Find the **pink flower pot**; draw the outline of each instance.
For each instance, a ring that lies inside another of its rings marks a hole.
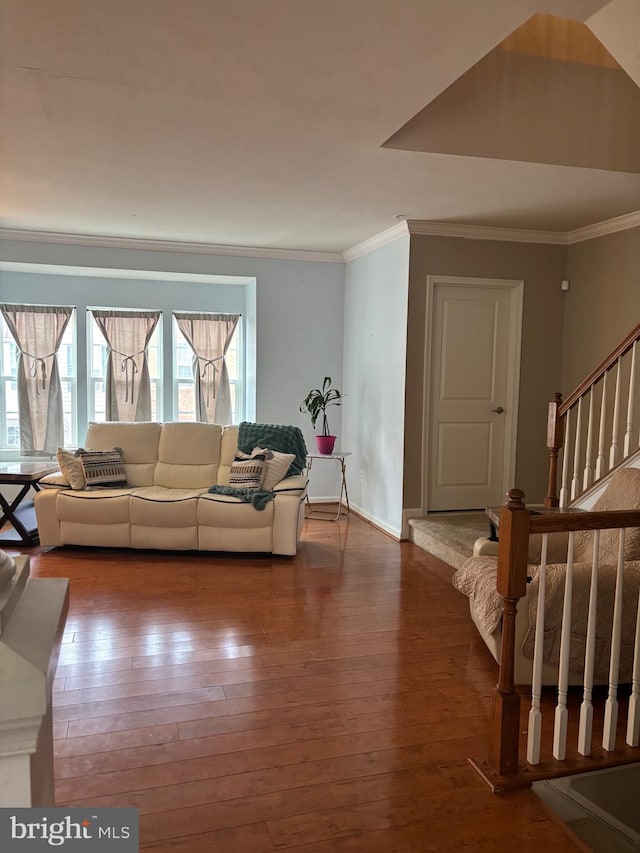
[[[336,439],[336,436],[332,435],[327,436],[317,435],[316,437],[316,441],[318,452],[323,455],[331,455],[333,451]]]

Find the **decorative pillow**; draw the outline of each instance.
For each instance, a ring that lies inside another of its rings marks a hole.
[[[264,480],[262,487],[264,490],[271,491],[275,485],[285,477],[291,464],[295,458],[295,454],[288,454],[268,449],[254,448],[253,453],[264,453],[266,457],[266,468]]]
[[[235,457],[230,469],[229,480],[229,485],[235,488],[242,488],[250,490],[257,490],[262,488],[266,470],[266,461],[264,453],[260,453],[248,455],[243,453],[238,453]]]
[[[79,451],[70,451],[58,446],[56,457],[61,472],[71,489],[76,490],[81,490],[85,488],[86,480],[82,461],[79,455]]]
[[[122,460],[122,452],[120,448],[102,451],[93,451],[79,448],[78,452],[82,465],[86,482],[85,489],[126,487],[127,483],[125,470]]]

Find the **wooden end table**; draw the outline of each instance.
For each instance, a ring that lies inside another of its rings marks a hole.
[[[58,470],[57,464],[49,461],[39,461],[37,462],[16,462],[0,464],[0,485],[21,485],[20,491],[10,503],[0,491],[0,506],[2,510],[2,515],[0,519],[0,529],[9,523],[11,530],[5,529],[0,533],[0,544],[6,544],[26,546],[30,547],[39,544],[39,537],[33,500],[24,500],[31,488],[40,492],[38,482],[41,478]]]
[[[531,516],[552,515],[558,516],[581,512],[582,510],[578,508],[570,507],[561,508],[557,507],[546,507],[540,504],[533,504],[526,507]],[[500,515],[504,505],[498,506],[485,507],[485,513],[488,517],[490,529],[490,541],[499,541],[499,533]]]

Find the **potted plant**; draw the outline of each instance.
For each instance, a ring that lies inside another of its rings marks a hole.
[[[340,406],[342,396],[340,391],[331,387],[331,377],[326,376],[320,389],[314,389],[309,392],[300,407],[300,411],[310,414],[312,426],[315,430],[318,417],[322,415],[322,431],[320,435],[316,435],[316,441],[319,453],[329,455],[333,452],[336,436],[330,434],[326,411],[329,406]]]

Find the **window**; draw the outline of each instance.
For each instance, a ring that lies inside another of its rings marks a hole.
[[[107,421],[107,363],[109,350],[102,329],[111,334],[102,321],[109,311],[126,317],[157,314],[147,349],[147,357],[150,379],[151,419],[196,421],[197,416],[192,349],[169,309],[145,310],[111,307],[89,308],[84,304],[78,319],[76,309],[68,308],[71,312],[58,349],[57,362],[63,401],[63,442],[66,447],[75,447],[82,442],[87,421]],[[212,318],[228,324],[218,333],[223,342],[228,342],[225,361],[229,383],[223,383],[223,390],[210,382],[210,378],[220,380],[222,364],[218,355],[208,364],[203,360],[200,374],[204,373],[202,397],[209,409],[202,420],[220,418],[227,422],[238,423],[246,417],[246,395],[244,343],[246,333],[242,314],[215,314],[211,312],[194,312],[194,316],[209,322]],[[6,458],[15,458],[25,451],[21,444],[18,381],[18,349],[8,324],[0,312],[0,454]],[[136,372],[131,367],[131,361],[121,356],[113,375],[120,394],[127,383],[135,382],[135,392],[139,391],[140,361]],[[172,315],[172,358],[163,363],[161,320]],[[129,413],[117,403],[121,419],[133,420]],[[128,361],[128,376],[119,372],[122,361]],[[172,393],[172,398],[163,400],[163,392]],[[85,340],[77,341],[79,327]],[[76,324],[86,316],[86,331],[83,323]],[[127,348],[114,343],[114,350]],[[219,415],[221,404],[225,414]]]
[[[0,440],[2,448],[15,450],[19,449],[19,428],[17,382],[17,348],[15,342],[3,317],[0,314],[0,327],[2,331],[2,345],[0,367],[1,382],[0,397],[0,416],[3,427]]]
[[[64,440],[65,447],[77,445],[77,376],[76,369],[75,320],[73,316],[66,328],[58,353],[58,366],[63,396]]]
[[[0,313],[0,333],[2,344],[0,351],[0,451],[11,451],[18,454],[20,450],[20,426],[18,405],[17,368],[19,355],[17,346],[3,316]],[[77,386],[75,333],[73,317],[66,327],[58,353],[58,365],[63,395],[64,441],[66,445],[72,445],[76,442]]]
[[[244,415],[242,403],[241,363],[240,336],[240,324],[239,322],[227,351],[226,358],[229,380],[232,409],[233,414],[232,423],[238,423],[244,419]]]
[[[174,409],[177,421],[192,421],[196,420],[195,386],[193,370],[193,351],[174,317],[173,322],[174,357],[173,374],[174,396]],[[232,337],[225,356],[229,380],[229,389],[231,404],[231,423],[239,423],[244,417],[241,346],[241,323],[238,323]]]
[[[90,365],[88,388],[88,410],[89,420],[98,421],[106,421],[106,388],[108,349],[107,343],[90,309],[87,314],[88,344],[88,349]],[[162,414],[161,385],[160,381],[161,373],[160,322],[154,330],[147,348],[147,354],[151,391],[151,420],[161,420]],[[121,309],[107,309],[116,311]]]
[[[195,391],[193,373],[193,352],[174,319],[174,404],[177,421],[195,421]]]

